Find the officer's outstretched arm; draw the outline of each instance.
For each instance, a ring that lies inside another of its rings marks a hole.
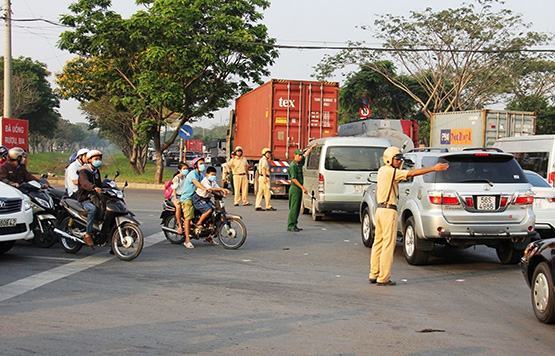
[[[435,172],[444,171],[448,169],[449,165],[446,163],[439,163],[435,165],[434,166],[425,168],[410,170],[408,174],[407,175],[409,178],[412,177],[423,175],[433,172]]]

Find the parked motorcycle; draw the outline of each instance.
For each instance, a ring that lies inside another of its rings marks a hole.
[[[222,196],[218,194],[214,194],[214,203],[215,207],[212,216],[207,219],[200,230],[195,229],[194,225],[201,215],[198,211],[195,211],[195,218],[191,221],[190,236],[191,239],[212,238],[217,238],[223,247],[227,249],[238,249],[243,245],[247,237],[247,228],[240,216],[226,213],[224,200]],[[184,235],[177,232],[178,225],[175,216],[175,205],[169,200],[165,200],[163,204],[163,210],[160,217],[162,220],[161,225],[166,238],[169,241],[173,244],[184,243]]]
[[[54,245],[57,241],[57,236],[53,231],[57,224],[56,214],[54,201],[48,193],[47,190],[42,188],[43,184],[47,181],[41,180],[41,183],[35,181],[31,181],[24,183],[19,186],[19,190],[30,198],[34,217],[33,222],[30,227],[33,231],[34,237],[31,242],[39,247],[48,248]]]
[[[98,195],[97,213],[94,225],[93,241],[95,246],[101,246],[110,245],[114,254],[121,260],[130,261],[138,257],[142,250],[144,243],[144,236],[139,223],[135,218],[133,213],[129,211],[124,201],[124,190],[127,185],[126,181],[123,190],[118,189],[115,180],[120,173],[116,173],[114,180],[104,179],[102,191]],[[83,239],[87,222],[87,212],[83,207],[80,202],[74,199],[65,198],[60,201],[66,213],[59,225],[54,231],[60,236],[61,245],[66,252],[74,254],[78,252],[85,243]]]

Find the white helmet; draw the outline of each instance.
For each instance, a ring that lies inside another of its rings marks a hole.
[[[401,151],[398,147],[392,146],[386,149],[383,154],[383,160],[386,165],[391,166],[395,157],[401,155]]]
[[[89,151],[89,149],[87,148],[82,148],[78,150],[76,154],[76,157],[79,157],[88,153]]]
[[[14,147],[10,149],[9,148],[8,155],[9,159],[12,160],[17,160],[25,155],[25,151],[23,148],[19,147]]]
[[[100,150],[93,150],[95,149],[88,151],[88,152],[86,156],[87,160],[90,160],[91,158],[99,156],[102,157],[103,154],[102,153]]]

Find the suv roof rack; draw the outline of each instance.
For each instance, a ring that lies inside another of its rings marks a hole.
[[[444,153],[445,152],[449,152],[448,148],[436,147],[422,147],[418,148],[415,148],[410,150],[409,152],[440,152]]]
[[[504,152],[504,151],[498,148],[492,147],[471,147],[469,148],[465,148],[461,151],[482,151],[486,152],[490,151],[495,152]]]

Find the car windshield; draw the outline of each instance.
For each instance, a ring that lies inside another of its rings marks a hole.
[[[381,165],[381,158],[385,149],[384,147],[352,146],[331,146],[333,147],[328,147],[325,162],[325,169],[333,171],[377,171]]]
[[[447,171],[439,172],[426,177],[430,182],[441,183],[486,183],[490,184],[497,183],[529,183],[521,168],[512,156],[495,154],[481,153],[474,154],[460,154],[444,156],[439,158],[438,162],[449,163],[449,168]]]
[[[551,188],[551,187],[548,182],[543,179],[542,177],[535,173],[527,172],[525,172],[526,177],[531,185],[535,187]]]

